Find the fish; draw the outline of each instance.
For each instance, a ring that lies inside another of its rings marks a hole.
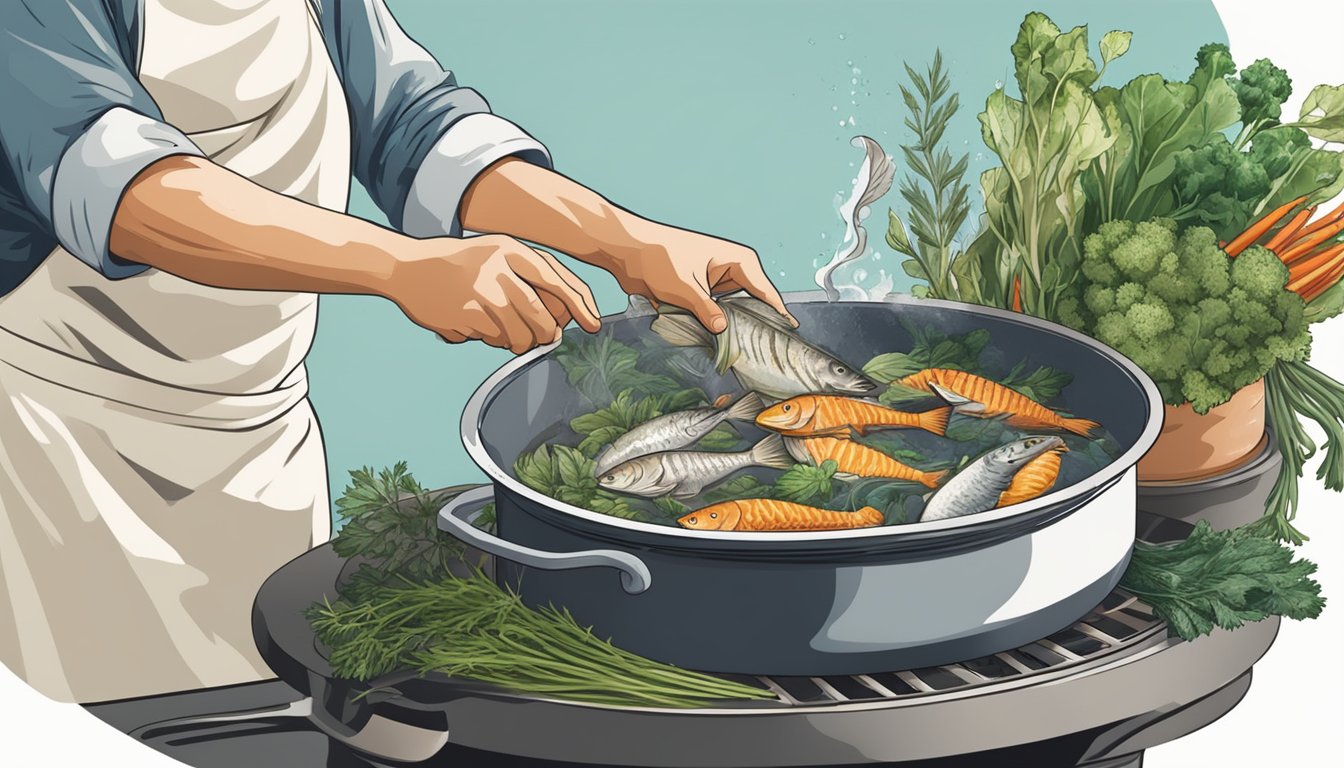
[[[695,530],[748,531],[765,532],[844,530],[879,526],[886,521],[883,513],[869,505],[853,512],[828,510],[791,502],[758,498],[726,501],[708,506],[683,515],[676,520],[684,528]]]
[[[1059,476],[1063,453],[1067,448],[1047,452],[1030,461],[1015,474],[1008,489],[1001,494],[996,507],[1002,507],[1026,501],[1038,497],[1053,487]]]
[[[1008,416],[1006,423],[1011,426],[1031,430],[1046,428],[1062,429],[1089,438],[1101,425],[1091,420],[1065,417],[1008,387],[964,371],[934,368],[925,370],[897,380],[897,384],[916,390],[935,394],[953,407],[956,413],[980,417]]]
[[[706,487],[722,480],[738,470],[754,466],[782,469],[790,468],[794,463],[779,435],[769,435],[749,450],[740,452],[669,451],[641,456],[619,464],[598,478],[599,486],[610,491],[650,498],[669,496],[676,498],[695,496]]]
[[[858,399],[821,395],[800,395],[776,404],[760,412],[754,421],[758,426],[789,436],[848,436],[852,432],[862,435],[873,429],[896,428],[919,428],[939,436],[944,435],[952,408],[948,407],[916,413],[902,411]]]
[[[1034,435],[1011,442],[987,452],[961,470],[929,499],[920,517],[920,522],[950,519],[988,511],[999,506],[1002,495],[1012,487],[1015,476],[1029,464],[1042,455],[1068,449],[1060,436]]]
[[[931,472],[920,470],[905,464],[878,450],[854,441],[829,437],[791,438],[786,441],[786,447],[791,455],[801,463],[820,465],[829,459],[837,464],[836,476],[842,479],[865,478],[885,478],[919,483],[935,489],[947,474],[946,470]]]
[[[726,408],[725,397],[710,406],[677,411],[660,416],[638,425],[618,437],[595,458],[594,477],[600,477],[616,466],[633,458],[654,453],[677,450],[692,445],[727,420],[752,421],[765,405],[755,392],[747,392]]]
[[[727,318],[727,328],[715,337],[687,312],[664,304],[659,315],[652,323],[651,330],[674,346],[704,348],[712,353],[717,373],[721,375],[731,369],[744,388],[776,401],[803,394],[862,395],[877,390],[877,384],[845,362],[805,341],[777,312],[761,301],[747,296],[735,295],[718,300]]]

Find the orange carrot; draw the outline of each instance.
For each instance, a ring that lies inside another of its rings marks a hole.
[[[1279,256],[1283,261],[1288,262],[1310,252],[1322,243],[1334,237],[1344,230],[1344,219],[1323,228],[1311,235],[1300,239]]]
[[[1290,278],[1286,289],[1302,294],[1303,289],[1312,285],[1329,273],[1334,266],[1342,259],[1341,254],[1344,254],[1344,243],[1330,248],[1326,249],[1290,269]]]
[[[1337,208],[1305,226],[1294,238],[1299,240],[1314,233],[1327,226],[1344,219],[1344,202]]]
[[[1230,241],[1225,249],[1229,256],[1234,257],[1256,242],[1278,222],[1291,211],[1306,201],[1307,196],[1303,196],[1281,206],[1254,223],[1240,235]]]
[[[1278,254],[1282,247],[1290,241],[1312,216],[1318,207],[1312,206],[1300,212],[1275,234],[1264,246],[1269,250]]]
[[[1021,280],[1020,276],[1014,277],[1012,304],[1013,311],[1018,312],[1022,312],[1021,291]]]
[[[1341,260],[1335,267],[1320,280],[1303,290],[1301,295],[1305,302],[1309,303],[1313,301],[1332,287],[1344,276],[1344,260]]]

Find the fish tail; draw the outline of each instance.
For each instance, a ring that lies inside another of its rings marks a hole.
[[[881,525],[885,522],[885,516],[882,512],[871,506],[865,506],[853,513],[862,521],[863,525],[858,527],[869,527]]]
[[[920,483],[930,488],[937,488],[947,476],[950,470],[941,470],[932,472],[922,471],[918,473],[917,478]]]
[[[944,436],[950,416],[953,410],[950,406],[926,411],[918,415],[918,427],[938,436]]]
[[[1078,418],[1062,418],[1060,425],[1065,430],[1084,437],[1091,437],[1093,433],[1101,428],[1100,424],[1094,421]]]
[[[784,443],[784,438],[778,434],[772,434],[763,439],[752,448],[752,459],[758,465],[770,468],[781,469],[787,469],[793,466],[794,462]]]
[[[756,417],[765,407],[760,395],[754,391],[749,391],[729,407],[725,414],[727,419],[742,421],[753,421]]]
[[[660,314],[650,325],[651,330],[670,344],[681,347],[702,347],[712,349],[714,345],[714,339],[711,333],[700,324],[693,316],[682,314]]]

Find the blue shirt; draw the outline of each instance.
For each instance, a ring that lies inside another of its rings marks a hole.
[[[6,0],[0,34],[0,128],[0,296],[21,284],[58,244],[112,279],[135,275],[147,267],[118,258],[107,250],[113,215],[127,185],[150,164],[174,154],[202,155],[187,137],[165,121],[158,107],[137,78],[143,0]],[[492,114],[482,95],[457,83],[454,76],[402,31],[382,0],[308,0],[314,7],[326,46],[345,93],[352,122],[352,171],[393,226],[416,236],[461,234],[456,208],[474,176],[495,161],[511,155],[549,166],[546,148],[516,126]]]

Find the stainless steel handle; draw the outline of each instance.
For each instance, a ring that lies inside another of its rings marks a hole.
[[[623,589],[634,596],[644,592],[651,586],[651,574],[646,564],[637,556],[617,550],[590,550],[562,553],[539,550],[509,542],[476,527],[473,522],[479,515],[482,507],[494,499],[493,486],[484,486],[463,493],[448,501],[439,513],[439,528],[471,546],[514,563],[546,570],[559,570],[592,567],[607,567],[619,570]]]

